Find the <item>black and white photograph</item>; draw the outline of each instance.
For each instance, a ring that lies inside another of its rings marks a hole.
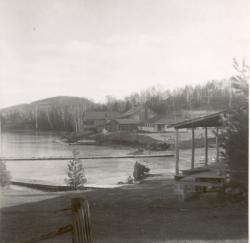
[[[249,243],[249,217],[248,213],[249,167],[249,114],[250,36],[250,0],[0,0],[0,243],[216,243]]]

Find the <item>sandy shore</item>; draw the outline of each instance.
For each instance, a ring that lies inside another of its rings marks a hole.
[[[185,202],[177,202],[173,194],[173,180],[158,180],[151,179],[140,184],[110,189],[96,189],[77,194],[72,193],[52,195],[53,196],[42,200],[33,201],[15,206],[5,207],[1,209],[0,242],[9,242],[14,243],[23,241],[54,230],[60,227],[71,223],[71,211],[66,211],[60,212],[58,210],[70,207],[72,197],[84,196],[90,203],[92,222],[95,242],[108,243],[118,242],[135,243],[192,242],[226,242],[230,243],[235,242],[247,242],[248,232],[248,221],[247,208],[240,205],[224,204],[220,203],[215,194],[205,194],[195,199]],[[45,242],[70,242],[72,236],[69,234]]]

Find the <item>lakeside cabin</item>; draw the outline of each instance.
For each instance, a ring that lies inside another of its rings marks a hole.
[[[137,130],[143,132],[159,133],[164,132],[168,132],[168,131],[172,132],[173,129],[168,127],[169,124],[171,124],[176,121],[183,121],[184,118],[183,115],[177,114],[177,116],[174,116],[174,114],[160,115],[153,111],[148,105],[144,104],[144,105],[135,106],[126,112],[120,115],[118,118],[111,122],[112,131],[117,131],[120,127],[121,129],[119,130],[126,130],[131,131],[136,129]]]
[[[163,115],[158,115],[150,119],[148,119],[144,121],[139,124],[138,129],[141,131],[155,133],[170,132],[174,132],[174,128],[168,126],[174,122],[184,121],[183,120],[185,119],[181,116],[175,117],[174,114],[170,113],[171,114]],[[187,131],[186,129],[182,129],[181,132]]]
[[[113,111],[86,111],[84,115],[84,119],[83,121],[84,125],[84,129],[95,129],[99,131],[101,131],[109,121],[118,118],[120,115],[120,113]]]
[[[140,124],[144,124],[146,120],[151,119],[157,116],[157,114],[150,109],[147,105],[138,105],[140,106],[135,106],[130,109],[118,117],[114,119],[110,119],[106,126],[106,130],[114,132],[115,131],[131,131],[131,132],[140,130]]]
[[[179,199],[183,201],[190,197],[198,192],[207,192],[211,190],[221,190],[223,186],[226,179],[225,166],[220,160],[219,153],[219,129],[223,129],[222,119],[221,121],[222,116],[228,112],[222,111],[216,113],[205,116],[187,120],[170,125],[175,129],[176,136],[175,147],[176,151],[175,180],[175,191],[176,195]],[[179,145],[180,141],[179,136],[179,129],[187,129],[191,129],[192,135],[192,145],[191,152],[190,169],[184,170],[180,170],[180,155]],[[204,152],[205,158],[203,167],[195,167],[195,128],[204,128]],[[216,157],[215,162],[211,161],[208,161],[208,128],[213,128],[217,131],[215,133],[216,139]]]

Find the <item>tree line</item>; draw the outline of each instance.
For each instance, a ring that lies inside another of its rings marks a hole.
[[[108,96],[106,103],[100,107],[104,110],[111,110],[119,112],[124,112],[128,110],[134,106],[142,104],[146,104],[154,111],[159,114],[166,114],[170,112],[184,110],[196,110],[200,109],[209,110],[215,110],[226,109],[230,106],[240,104],[242,101],[242,95],[236,94],[232,86],[232,79],[218,81],[214,80],[210,81],[203,85],[194,85],[196,86],[186,85],[185,87],[172,90],[165,89],[160,86],[155,86],[145,90],[139,93],[135,93],[121,100]]]
[[[241,104],[243,100],[242,95],[235,92],[232,86],[232,79],[217,81],[215,80],[209,81],[203,85],[194,85],[196,86],[187,85],[184,87],[172,90],[166,89],[160,86],[155,86],[140,92],[135,93],[128,96],[123,99],[118,99],[111,96],[106,96],[106,102],[102,104],[97,104],[84,98],[70,97],[55,97],[12,108],[1,110],[1,117],[3,129],[29,129],[48,130],[71,131],[78,132],[84,130],[84,120],[85,112],[89,110],[100,111],[116,111],[120,113],[126,112],[134,106],[146,104],[154,111],[159,114],[167,114],[184,110],[217,110],[226,109],[231,106]]]

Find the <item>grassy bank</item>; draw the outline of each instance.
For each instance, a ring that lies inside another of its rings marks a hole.
[[[223,205],[216,198],[214,194],[205,194],[201,197],[187,202],[177,202],[173,194],[173,180],[153,180],[146,181],[141,184],[112,189],[102,189],[83,192],[82,195],[89,200],[90,205],[95,242],[106,243],[106,242],[127,243],[150,243],[154,242],[161,243],[170,241],[177,242],[189,242],[194,239],[197,242],[206,242],[210,240],[213,242],[245,242],[241,239],[247,239],[248,222],[247,209],[238,205]],[[68,194],[59,197],[12,207],[6,207],[1,210],[1,238],[0,242],[9,242],[13,243],[25,240],[58,228],[59,227],[71,223],[71,215],[70,211],[59,212],[58,210],[70,207],[71,197],[80,195]],[[70,242],[71,236],[69,234],[46,242]]]

